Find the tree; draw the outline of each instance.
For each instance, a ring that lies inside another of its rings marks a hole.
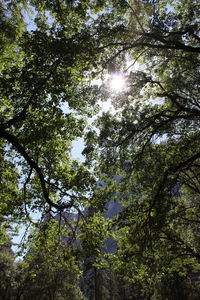
[[[19,299],[84,299],[84,298],[78,287],[78,282],[81,272],[79,268],[78,263],[75,259],[75,249],[74,245],[69,243],[69,230],[66,229],[65,223],[61,224],[59,229],[57,220],[49,220],[45,223],[43,223],[41,227],[33,232],[28,245],[29,249],[23,260],[18,263],[18,288],[17,292]]]
[[[85,207],[95,184],[95,179],[86,166],[72,159],[70,154],[73,140],[84,135],[84,129],[87,117],[92,115],[93,107],[98,95],[97,85],[91,86],[90,82],[98,70],[97,61],[101,61],[103,55],[99,45],[112,31],[116,31],[117,27],[108,12],[101,14],[104,5],[98,0],[96,4],[89,1],[79,2],[73,1],[42,1],[31,1],[28,5],[23,1],[1,1],[0,13],[1,23],[7,27],[7,31],[0,31],[3,46],[0,55],[1,63],[0,80],[1,86],[0,109],[0,136],[1,154],[0,180],[1,190],[0,195],[2,220],[6,223],[15,222],[33,226],[33,216],[40,214],[43,219],[47,212],[54,215],[58,212],[63,215],[73,209],[80,211],[80,207]],[[38,278],[45,274],[43,284],[46,288],[43,298],[47,297],[46,290],[52,291],[48,283],[50,282],[53,289],[52,293],[57,290],[58,286],[53,285],[58,269],[48,273],[49,262],[45,255],[49,245],[45,245],[42,249],[40,244],[35,251],[32,258],[28,256],[28,269],[22,265],[22,271],[18,270],[19,281],[25,284],[16,291],[18,299],[27,296],[26,283],[35,297],[38,289],[40,294],[42,287]],[[23,14],[30,13],[31,9],[35,15],[33,30],[27,31]],[[35,271],[33,264],[38,258],[42,274]],[[92,17],[92,13],[99,14],[100,24],[97,29],[97,21]],[[110,32],[106,33],[106,26],[107,21],[111,21]],[[36,280],[30,276],[32,271],[36,273]],[[29,277],[23,279],[23,272]],[[38,244],[41,236],[37,236]],[[73,261],[73,253],[70,252],[71,257]],[[65,283],[63,277],[61,285]],[[38,256],[41,250],[42,257]],[[43,268],[45,261],[47,266]],[[62,269],[60,263],[58,267]]]
[[[112,0],[108,1],[38,1],[34,0],[29,2],[35,10],[35,29],[27,32],[22,16],[23,9],[27,9],[23,1],[10,1],[7,12],[5,8],[5,1],[1,1],[0,15],[1,23],[9,24],[7,32],[0,32],[3,45],[1,53],[0,143],[1,209],[4,221],[30,221],[33,213],[40,213],[43,217],[47,212],[64,214],[72,209],[79,211],[84,207],[92,207],[96,213],[81,223],[83,245],[91,246],[94,262],[97,266],[99,257],[125,280],[137,283],[146,298],[159,297],[155,295],[168,279],[178,282],[181,277],[188,283],[194,274],[199,272],[199,178],[199,79],[199,30],[198,17],[199,9],[197,1],[139,1]],[[111,92],[104,79],[101,87],[91,84],[91,80],[104,78],[107,70],[111,72],[118,70],[125,70],[126,88],[120,93]],[[103,236],[98,232],[104,226],[99,214],[104,211],[106,202],[113,196],[122,203],[123,211],[109,223]],[[86,162],[82,164],[72,159],[70,154],[73,140],[85,136],[85,152]],[[103,237],[115,236],[119,248],[116,254],[108,255],[101,254]],[[103,100],[110,98],[118,112],[114,115],[107,113],[97,116],[99,98]],[[86,129],[87,117],[95,117],[96,128]],[[99,178],[108,184],[100,191],[96,189],[96,182]],[[119,185],[113,179],[116,174],[123,176]],[[134,70],[135,62],[140,62],[140,70]],[[101,219],[100,227],[92,226],[98,224]]]
[[[119,111],[114,115],[107,113],[102,115],[96,123],[99,133],[93,130],[88,134],[85,152],[89,161],[97,161],[96,166],[97,175],[108,184],[104,192],[118,191],[116,199],[122,203],[124,210],[113,222],[114,228],[117,232],[118,248],[117,254],[110,259],[113,263],[113,268],[122,276],[133,282],[140,282],[146,290],[146,297],[152,297],[159,283],[174,277],[185,278],[190,277],[199,270],[199,190],[199,118],[200,114],[199,97],[199,25],[197,19],[198,11],[198,5],[196,1],[178,1],[174,3],[167,1],[137,3],[133,0],[127,7],[126,16],[124,24],[124,34],[115,41],[107,44],[106,49],[115,47],[116,52],[109,59],[120,62],[122,54],[128,56],[134,63],[139,60],[142,66],[138,71],[133,70],[126,75],[127,89],[117,94],[106,92],[101,97],[110,97],[113,104]],[[123,177],[120,184],[111,179],[117,174]]]
[[[69,19],[67,24],[59,23],[58,19],[53,24],[53,11],[52,16],[52,25],[48,25],[45,18],[46,9],[43,14],[38,13],[36,20],[37,30],[30,32],[24,32],[19,38],[17,43],[13,42],[15,49],[2,65],[1,72],[1,128],[2,158],[7,165],[12,162],[16,167],[16,181],[18,186],[22,187],[19,196],[21,202],[14,205],[17,209],[24,206],[27,212],[50,206],[61,210],[75,205],[76,201],[89,191],[87,187],[91,179],[88,171],[70,158],[71,142],[82,134],[85,123],[85,116],[89,114],[90,100],[86,101],[83,96],[87,91],[88,99],[96,92],[86,85],[88,76],[86,72],[95,57],[95,53],[92,53],[91,43],[95,43],[95,39],[90,38],[90,33],[86,24],[84,16],[68,9],[65,13]],[[66,101],[69,108],[64,112],[61,108]],[[62,27],[70,25],[67,31]],[[72,111],[78,112],[79,118]],[[89,61],[89,54],[93,58]],[[6,53],[2,53],[3,58]]]
[[[15,273],[15,270],[13,262],[14,260],[14,256],[12,252],[11,251],[11,244],[9,240],[6,240],[8,241],[0,245],[0,283],[1,281],[0,290],[0,299],[13,299],[14,285],[14,278],[13,274]]]

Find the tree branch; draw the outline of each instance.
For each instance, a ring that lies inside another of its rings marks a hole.
[[[200,53],[200,47],[195,47],[187,45],[185,45],[179,42],[177,42],[173,44],[152,44],[149,42],[136,42],[134,43],[125,43],[127,44],[121,43],[110,43],[104,46],[100,47],[99,46],[99,50],[107,48],[113,46],[124,46],[118,53],[117,55],[125,51],[129,50],[133,48],[140,47],[146,47],[154,49],[178,50],[182,50],[187,52]]]
[[[179,109],[186,112],[190,112],[191,113],[196,115],[194,116],[199,116],[200,118],[200,110],[193,108],[186,107],[181,104],[177,99],[180,98],[184,100],[188,100],[187,99],[177,94],[172,94],[165,92],[163,93],[158,93],[157,96],[162,97],[166,97],[170,99],[178,108],[179,106]]]
[[[46,84],[48,80],[57,67],[59,63],[59,61],[56,61],[54,64],[52,69],[46,78],[44,78],[42,82],[39,85],[32,93],[32,94],[27,102],[24,107],[22,111],[16,116],[15,116],[11,119],[1,125],[1,127],[5,129],[10,127],[18,122],[25,120],[28,109],[32,103],[34,99],[38,93],[44,86],[44,84]]]
[[[31,168],[35,170],[39,178],[43,194],[43,196],[46,202],[51,206],[57,209],[62,210],[67,208],[71,208],[73,205],[73,201],[72,201],[65,205],[60,205],[55,203],[49,198],[48,191],[46,187],[45,179],[43,173],[41,169],[38,165],[29,155],[26,151],[24,147],[20,144],[17,138],[8,132],[1,126],[0,127],[0,136],[8,141],[8,142],[12,144],[13,146],[17,151],[17,152],[21,154],[23,158],[24,158]]]

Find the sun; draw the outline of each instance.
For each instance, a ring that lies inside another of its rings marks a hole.
[[[110,86],[111,90],[112,90],[116,92],[120,92],[125,85],[125,79],[122,73],[120,72],[116,72],[118,73],[114,73],[111,78],[110,81]]]

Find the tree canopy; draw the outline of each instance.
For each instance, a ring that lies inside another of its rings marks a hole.
[[[21,282],[32,288],[33,298],[45,285],[40,282],[40,275],[47,283],[46,290],[62,268],[68,269],[72,259],[75,272],[89,259],[94,268],[107,269],[129,285],[137,296],[146,299],[197,299],[199,291],[199,273],[200,263],[199,240],[200,153],[199,132],[200,105],[199,98],[199,57],[200,53],[199,20],[200,7],[197,0],[126,1],[122,0],[94,1],[89,0],[83,1],[12,1],[0,1],[0,35],[1,49],[0,86],[1,90],[0,103],[0,180],[1,244],[5,245],[10,226],[17,223],[38,228],[40,222],[45,225],[46,216],[59,217],[60,222],[49,221],[46,242],[42,242],[44,231],[35,229],[33,242],[27,242],[28,251],[22,264],[28,279],[19,275]],[[62,223],[80,243],[75,252],[67,245],[66,262],[60,255],[60,240],[52,237]],[[84,163],[74,159],[71,153],[73,141],[84,137]],[[123,210],[110,220],[103,217],[110,199],[119,202]],[[110,85],[113,75],[123,76],[124,84],[122,89],[114,90]],[[116,253],[106,253],[104,244],[107,237],[117,241]],[[100,102],[110,102],[113,107],[112,111],[102,112]],[[60,260],[55,269],[50,257],[54,252],[55,248]],[[60,276],[58,280],[58,291],[70,289]],[[44,293],[44,299],[65,299],[56,292],[50,296]],[[79,276],[73,275],[71,281],[76,285]],[[35,268],[36,263],[41,266],[41,275]],[[75,221],[70,219],[70,213],[76,215]],[[32,28],[26,26],[27,21],[31,23]],[[49,263],[53,267],[48,273]],[[11,266],[17,270],[23,267]],[[103,180],[103,188],[98,186]],[[32,221],[37,214],[37,222]]]

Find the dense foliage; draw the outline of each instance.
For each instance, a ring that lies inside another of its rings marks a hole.
[[[199,127],[200,110],[199,93],[199,57],[200,53],[199,20],[200,7],[197,0],[127,1],[123,0],[87,1],[12,1],[1,0],[0,5],[0,40],[1,44],[0,59],[0,161],[0,223],[1,263],[6,276],[1,275],[3,299],[26,299],[28,295],[34,299],[66,299],[65,292],[74,299],[83,297],[77,286],[80,273],[88,268],[93,274],[92,297],[96,299],[124,299],[132,294],[133,299],[198,299],[200,266],[199,235],[200,158]],[[14,263],[14,254],[6,249],[11,224],[23,224],[24,228],[31,227],[32,237],[22,243],[26,253],[22,262]],[[85,162],[76,161],[71,154],[73,140],[85,138]],[[106,206],[111,199],[121,203],[122,211],[111,219],[104,218]],[[125,82],[122,90],[110,89],[113,74],[123,74]],[[106,251],[105,239],[117,240],[116,252]],[[100,110],[99,102],[111,102],[114,109],[105,113]],[[112,292],[103,279],[108,277],[113,286],[121,285],[118,291]],[[72,237],[72,245],[64,242],[64,236]],[[98,275],[102,284],[102,289],[97,283]],[[45,220],[51,216],[59,221]],[[8,294],[7,284],[14,294]],[[26,22],[32,23],[27,28]],[[101,189],[98,182],[103,182]]]

